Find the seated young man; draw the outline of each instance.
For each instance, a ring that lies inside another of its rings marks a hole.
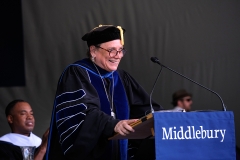
[[[34,152],[35,150],[34,156],[34,160],[42,160],[44,157],[46,150],[47,144],[48,130],[44,133],[42,141],[39,137],[32,133],[33,130],[35,125],[35,120],[34,118],[32,109],[28,102],[27,102],[23,100],[14,100],[8,104],[5,110],[5,115],[6,113],[7,120],[11,129],[11,133],[9,133],[1,137],[0,138],[0,155],[1,159],[23,159],[23,155],[24,153],[26,157],[26,149],[24,152],[24,148],[28,147],[33,148]]]
[[[186,90],[182,89],[180,90],[179,90],[173,93],[172,98],[172,102],[174,109],[172,110],[176,110],[179,111],[183,110],[187,112],[191,110],[192,102],[193,104],[192,98],[192,94],[187,92]]]

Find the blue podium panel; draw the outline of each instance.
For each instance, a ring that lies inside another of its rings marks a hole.
[[[155,112],[154,115],[155,144],[156,146],[156,159],[159,160],[231,160],[236,159],[235,142],[235,134],[234,117],[233,112],[229,111],[216,111],[212,112]]]

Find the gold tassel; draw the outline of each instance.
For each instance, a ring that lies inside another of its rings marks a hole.
[[[123,46],[124,44],[124,40],[122,27],[121,26],[117,26],[117,27],[120,31],[121,43]]]

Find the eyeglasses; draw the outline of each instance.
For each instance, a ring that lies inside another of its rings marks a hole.
[[[182,99],[182,101],[186,101],[189,102],[193,100],[190,98],[186,98],[188,99]]]
[[[122,49],[118,51],[115,49],[110,49],[108,50],[103,48],[99,46],[94,46],[96,47],[104,50],[108,52],[109,52],[109,56],[112,57],[114,57],[118,55],[118,53],[123,56],[125,55],[126,51],[125,47],[124,49],[123,47]]]

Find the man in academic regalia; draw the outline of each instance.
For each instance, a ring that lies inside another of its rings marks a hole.
[[[34,118],[32,109],[30,105],[26,101],[22,100],[14,100],[8,104],[5,110],[5,113],[12,132],[0,137],[0,160],[22,160],[24,155],[27,157],[34,157],[35,160],[42,160],[44,157],[46,150],[47,144],[48,130],[44,133],[43,138],[43,140],[34,134],[32,132],[34,128],[35,124],[35,120]],[[30,155],[28,154],[32,154],[32,156]],[[29,152],[34,151],[31,153]]]
[[[119,26],[107,25],[100,25],[83,36],[82,40],[87,41],[88,49],[88,58],[81,60],[69,65],[63,72],[58,82],[52,115],[47,154],[47,159],[63,159],[72,160],[76,159],[87,160],[99,159],[104,160],[120,160],[134,159],[135,150],[141,145],[141,141],[133,142],[135,141],[121,140],[111,141],[107,139],[112,136],[116,132],[122,135],[126,135],[134,131],[130,124],[150,111],[150,97],[138,83],[125,71],[118,69],[119,64],[126,51],[124,48],[124,40],[123,35],[126,30]],[[155,110],[159,110],[160,106],[153,102],[153,106]]]

